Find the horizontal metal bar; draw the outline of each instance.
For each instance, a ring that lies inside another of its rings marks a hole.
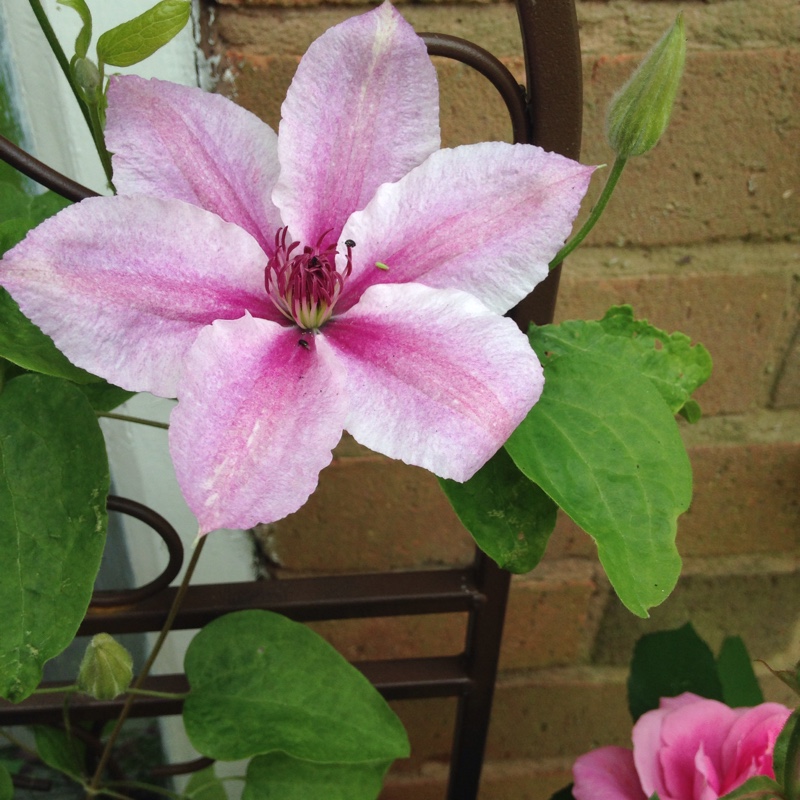
[[[459,696],[471,691],[472,682],[466,673],[462,657],[458,656],[359,662],[354,664],[388,700]],[[0,698],[0,725],[59,724],[63,718],[64,694],[56,692],[31,696],[22,703],[15,705]],[[111,701],[98,701],[83,695],[73,695],[69,702],[70,716],[73,721],[91,721],[115,719],[120,713],[124,700],[123,696]],[[181,714],[182,699],[138,697],[133,705],[132,717],[150,717]],[[150,676],[144,683],[144,689],[175,694],[186,694],[190,689],[185,675],[171,674]],[[47,688],[55,688],[59,683],[43,684]]]
[[[485,596],[475,588],[473,569],[467,568],[397,573],[346,575],[190,586],[174,626],[177,630],[200,628],[215,618],[240,609],[267,609],[302,622],[349,618],[467,612],[485,603]],[[79,630],[79,635],[92,635],[100,632],[121,633],[155,631],[161,628],[176,592],[176,588],[169,588],[155,596],[126,607],[91,607]]]

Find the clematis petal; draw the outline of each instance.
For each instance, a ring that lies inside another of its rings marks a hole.
[[[132,75],[112,77],[109,84],[106,135],[107,145],[113,153],[114,183],[120,195],[140,194],[183,200],[211,211],[247,230],[268,253],[275,231],[281,224],[279,213],[272,203],[271,194],[278,176],[277,137],[274,131],[253,114],[220,95],[155,79],[147,80]]]
[[[202,331],[188,356],[186,372],[171,419],[169,441],[178,481],[203,534],[218,528],[248,528],[260,522],[272,522],[298,509],[316,487],[319,471],[331,461],[331,451],[340,439],[347,410],[343,370],[321,338],[248,315],[236,321],[219,321]]]
[[[477,297],[492,310],[502,314],[526,296],[548,274],[548,264],[567,238],[594,169],[530,145],[515,145],[493,142],[465,146],[433,153],[426,162],[394,184],[382,186],[366,208],[349,218],[341,237],[355,240],[353,271],[340,307],[351,305],[369,285],[417,281],[430,286],[461,289]],[[376,261],[389,266],[389,270],[375,269]]]
[[[440,476],[464,482],[498,450],[538,398],[543,386],[542,368],[527,341],[511,320],[499,317],[466,293],[409,284],[402,286],[376,286],[366,292],[358,305],[326,326],[323,334],[347,367],[351,410],[345,427],[362,444],[384,454],[427,469]]]
[[[332,228],[336,239],[350,213],[364,207],[381,183],[397,180],[439,147],[438,88],[435,72],[422,40],[387,1],[381,7],[331,28],[311,45],[301,61],[282,108],[278,147],[282,171],[273,198],[295,238],[308,243],[314,243],[324,232]]]
[[[25,314],[39,326],[74,363],[125,388],[174,398],[184,358],[200,329],[218,318],[239,318],[247,309],[274,319],[280,316],[265,294],[263,280],[265,256],[253,238],[243,230],[206,211],[180,201],[140,197],[90,198],[45,221],[3,257],[0,267],[0,283],[8,289]]]
[[[632,752],[625,748],[609,746],[597,749],[578,757],[573,765],[574,783],[572,793],[576,800],[646,800],[646,796],[640,785],[634,764]]]

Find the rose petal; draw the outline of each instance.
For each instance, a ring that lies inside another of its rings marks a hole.
[[[105,134],[108,147],[113,153],[113,178],[119,194],[143,194],[164,198],[180,199],[211,211],[247,230],[268,253],[272,246],[274,233],[281,224],[279,213],[272,203],[271,194],[278,176],[277,137],[274,131],[250,112],[220,95],[155,79],[145,80],[136,76],[111,77],[108,93],[109,102]]]
[[[347,309],[370,284],[416,282],[435,287],[456,288],[471,293],[496,313],[503,313],[526,296],[548,273],[548,264],[567,238],[594,169],[530,145],[514,145],[492,142],[439,151],[397,183],[382,186],[366,208],[349,219],[341,235],[356,242],[353,273],[340,303]],[[388,272],[375,267],[376,261],[388,265]]]
[[[604,747],[592,751],[577,758],[573,766],[574,784],[572,791],[575,800],[646,800],[646,796],[640,785],[634,764],[632,751],[619,747]]]
[[[174,398],[184,359],[201,328],[218,318],[240,318],[246,310],[273,318],[279,315],[263,289],[264,254],[250,234],[204,210],[179,201],[140,197],[91,198],[68,208],[35,229],[0,261],[0,281],[18,302],[23,312],[51,337],[72,362],[127,389],[148,392]]]
[[[331,228],[336,239],[350,213],[365,206],[381,183],[397,180],[439,147],[438,90],[435,72],[423,42],[398,12],[388,2],[373,11],[348,20],[326,32],[310,46],[300,64],[283,104],[278,150],[283,171],[273,197],[294,237],[310,245]]]
[[[359,442],[379,452],[425,468],[442,477],[465,481],[500,448],[540,395],[543,384],[542,369],[528,343],[511,320],[496,316],[468,294],[454,290],[438,290],[416,284],[374,287],[365,293],[358,305],[325,327],[324,335],[347,368],[351,410],[345,427]]]
[[[343,371],[320,337],[249,316],[235,321],[219,321],[202,331],[189,355],[185,377],[179,389],[179,401],[171,416],[169,442],[178,481],[189,505],[198,518],[201,534],[220,528],[248,528],[260,522],[273,522],[298,509],[316,488],[319,471],[331,461],[331,451],[340,439],[347,410]]]

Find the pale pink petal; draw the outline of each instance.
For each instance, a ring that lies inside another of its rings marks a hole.
[[[263,273],[266,258],[251,235],[215,215],[180,201],[140,197],[90,198],[48,219],[0,261],[0,280],[30,319],[51,337],[72,362],[127,389],[174,397],[186,353],[201,329],[217,318],[239,318],[248,310],[263,316],[280,316],[264,292]]]
[[[435,287],[460,289],[474,295],[495,312],[502,314],[526,296],[548,274],[548,264],[569,234],[594,169],[530,145],[515,145],[493,142],[437,151],[425,163],[394,184],[382,186],[365,210],[351,216],[340,237],[355,240],[353,272],[341,301],[343,309],[355,302],[367,286],[379,283],[419,282]],[[376,261],[389,266],[387,271],[375,267]]]
[[[663,745],[661,731],[664,721],[669,714],[682,708],[706,700],[698,695],[689,692],[673,697],[660,698],[659,708],[647,712],[641,716],[634,726],[632,734],[634,760],[644,792],[649,796],[654,792],[658,793],[662,800],[666,800],[666,785],[659,758],[659,754]]]
[[[331,450],[340,439],[347,411],[343,371],[322,339],[295,329],[248,316],[236,321],[219,321],[202,331],[190,353],[170,425],[169,442],[179,484],[203,534],[218,528],[248,528],[260,522],[272,522],[298,509],[316,488],[319,471],[331,461]]]
[[[585,754],[577,758],[573,766],[574,784],[572,792],[576,800],[647,800],[639,782],[631,751],[620,747],[603,747]]]
[[[279,213],[272,203],[271,194],[278,176],[277,137],[274,131],[250,112],[220,95],[155,79],[147,80],[132,75],[112,77],[109,84],[106,141],[113,154],[113,180],[120,195],[141,194],[183,200],[211,211],[245,229],[267,250],[271,247],[275,231],[281,224]]]
[[[704,756],[713,766],[717,775],[720,770],[722,745],[737,713],[719,701],[702,699],[665,713],[660,731],[662,746],[659,756],[667,796],[676,798],[687,797],[692,798],[696,780],[695,760],[701,749]],[[712,775],[712,771],[707,769],[705,774]]]
[[[365,206],[381,183],[397,180],[439,147],[438,90],[435,72],[424,45],[401,15],[387,2],[371,12],[350,19],[326,32],[310,46],[299,66],[284,103],[279,131],[279,153],[282,171],[273,197],[294,238],[311,245],[330,228],[335,239],[351,213]]]
[[[764,703],[750,709],[737,709],[739,715],[731,727],[722,748],[721,758],[724,781],[722,788],[724,792],[729,792],[751,777],[759,774],[774,778],[773,755],[775,743],[791,711],[778,703]]]
[[[323,334],[346,366],[351,409],[345,428],[362,444],[386,455],[425,468],[442,477],[465,481],[503,445],[540,395],[543,385],[542,368],[525,338],[511,320],[499,317],[466,293],[409,284],[401,286],[375,286],[365,293],[358,305],[326,326]]]

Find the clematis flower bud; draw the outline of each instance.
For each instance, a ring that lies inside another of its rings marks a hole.
[[[675,22],[659,41],[611,102],[607,119],[607,140],[618,156],[625,158],[643,154],[655,146],[668,125],[674,101],[682,75],[686,52],[686,45],[683,18],[680,12]]]
[[[77,682],[79,690],[98,700],[111,700],[128,689],[132,679],[132,658],[129,652],[110,635],[103,633],[94,636],[87,648],[80,666]]]

